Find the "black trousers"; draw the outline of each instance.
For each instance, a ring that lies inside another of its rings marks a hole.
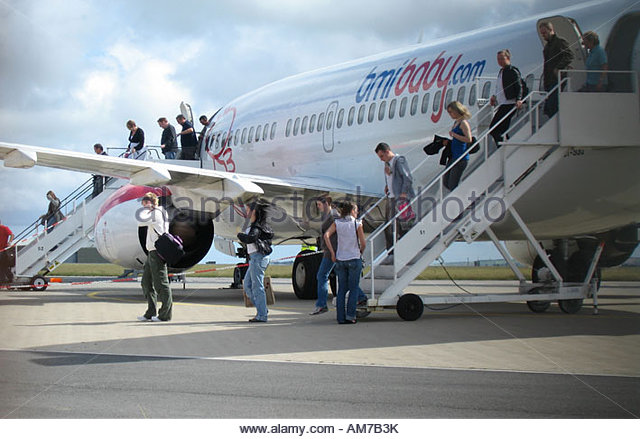
[[[461,160],[448,171],[444,178],[444,182],[443,183],[446,188],[452,191],[458,186],[462,175],[468,164],[468,160]]]
[[[515,104],[505,104],[499,106],[492,120],[490,125],[492,128],[490,134],[493,138],[495,142],[497,147],[500,147],[502,142],[504,141],[504,133],[509,129],[510,123],[514,113],[510,114],[505,120],[498,124],[501,119],[515,107]]]
[[[13,283],[13,275],[11,271],[12,261],[10,254],[11,249],[6,249],[0,252],[0,282]]]
[[[543,111],[545,115],[546,115],[550,118],[557,113],[558,109],[558,92],[556,89],[552,94],[548,96],[545,102]],[[555,83],[550,86],[545,88],[546,92],[550,90],[558,83]]]

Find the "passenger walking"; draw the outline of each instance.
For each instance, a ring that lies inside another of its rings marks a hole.
[[[177,122],[181,125],[182,129],[178,134],[180,137],[182,152],[181,159],[186,160],[195,160],[196,156],[197,138],[192,124],[181,114],[176,117]]]
[[[163,130],[161,138],[161,146],[162,152],[166,159],[175,159],[178,151],[177,137],[175,128],[168,121],[166,117],[162,117],[157,120],[159,125]]]
[[[358,214],[358,206],[346,200],[340,207],[341,217],[336,219],[324,235],[325,243],[330,252],[332,261],[336,263],[335,269],[338,279],[338,293],[336,303],[337,320],[339,324],[356,324],[356,310],[359,298],[363,293],[359,285],[363,266],[361,257],[366,245],[363,229],[362,222],[356,219]],[[337,252],[334,248],[330,238],[337,233]],[[349,292],[348,300],[345,298]]]
[[[335,262],[332,260],[330,251],[324,241],[324,234],[334,222],[339,215],[337,211],[331,205],[332,201],[331,197],[325,196],[316,200],[317,209],[322,213],[323,222],[321,228],[321,238],[319,241],[319,247],[323,252],[323,256],[316,275],[317,285],[317,298],[314,309],[309,315],[316,315],[324,313],[328,311],[327,296],[328,298],[329,277],[331,272],[335,266]],[[333,234],[331,238],[333,248],[337,248],[337,234]]]
[[[462,156],[465,156],[453,166],[444,177],[444,186],[452,192],[458,185],[462,175],[467,166],[469,158],[468,147],[472,141],[472,137],[471,128],[468,120],[471,116],[469,110],[461,103],[457,101],[453,101],[447,105],[447,112],[454,121],[453,127],[449,133],[451,137],[451,157],[447,165],[448,166]]]
[[[137,160],[146,160],[147,153],[147,149],[145,146],[145,141],[144,132],[141,128],[137,127],[136,123],[132,120],[128,120],[126,125],[130,132],[128,139],[129,143],[125,156]]]
[[[394,153],[387,143],[379,143],[374,150],[384,165],[385,187],[384,191],[388,198],[385,214],[386,223],[396,216],[398,206],[402,203],[409,202],[415,195],[412,185],[413,181],[409,166],[405,157]],[[394,240],[393,235],[393,226],[391,225],[385,228],[386,249],[390,249],[393,245]],[[397,234],[398,238],[402,236],[403,232],[402,227],[397,227]]]
[[[94,198],[100,194],[104,190],[104,186],[107,180],[107,177],[97,174],[93,174],[93,187],[92,198]],[[108,154],[104,150],[103,146],[97,142],[93,147],[94,151],[97,155],[102,155],[107,156]]]
[[[209,127],[210,123],[206,115],[202,115],[199,117],[199,121],[203,127],[198,135],[198,141],[197,145],[196,156],[202,150],[201,146],[203,141],[204,141],[206,131]]]
[[[267,223],[267,202],[256,201],[249,206],[248,215],[250,219],[250,225],[244,232],[237,235],[238,239],[247,246],[247,253],[249,256],[249,267],[243,281],[244,289],[247,295],[255,307],[257,312],[255,317],[249,319],[249,322],[256,323],[263,323],[268,321],[268,313],[264,283],[264,275],[269,263],[272,250],[271,241],[274,235],[272,230]]]
[[[147,258],[144,264],[143,273],[141,284],[144,296],[147,300],[148,306],[146,312],[137,319],[143,321],[165,322],[172,320],[172,293],[168,277],[167,263],[160,257],[154,245],[161,235],[169,231],[169,223],[167,214],[163,207],[158,205],[158,198],[156,194],[148,191],[142,199],[142,208],[137,214],[138,223],[142,227],[147,226],[146,240]],[[163,304],[157,312],[157,303],[158,297]]]
[[[566,40],[557,36],[551,22],[543,22],[539,24],[539,33],[546,42],[543,51],[544,62],[543,73],[543,82],[544,90],[548,92],[558,84],[558,72],[569,68],[574,57]],[[548,117],[552,117],[558,111],[558,92],[557,90],[547,98],[544,108],[544,112]]]
[[[0,221],[0,283],[12,284],[13,280],[13,274],[11,270],[12,263],[9,251],[13,240],[15,237],[12,231]]]
[[[52,190],[47,192],[46,196],[49,203],[47,213],[40,216],[40,222],[42,225],[46,225],[46,229],[47,233],[51,232],[57,225],[61,221],[64,219],[64,216],[60,210],[61,202]]]
[[[515,107],[519,109],[522,105],[524,97],[521,82],[521,75],[518,69],[511,64],[511,54],[508,49],[504,49],[497,52],[497,62],[501,69],[498,75],[496,85],[496,94],[490,97],[490,105],[498,107],[490,124],[492,128],[490,133],[496,145],[499,149],[503,140],[504,133],[508,130],[512,118],[514,114],[511,110]],[[501,123],[497,124],[502,118],[506,118]]]
[[[607,79],[608,61],[606,51],[600,46],[599,35],[592,31],[588,31],[582,36],[583,45],[588,49],[589,53],[586,62],[587,75],[586,84],[578,91],[591,92],[601,92],[606,91],[608,83]]]

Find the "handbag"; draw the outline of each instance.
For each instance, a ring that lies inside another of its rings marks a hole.
[[[401,212],[399,216],[399,220],[404,222],[414,220],[416,216],[412,208],[407,200],[403,200],[398,202],[397,207],[398,212]],[[406,210],[402,210],[406,208],[407,206]]]
[[[159,236],[155,243],[155,246],[158,254],[167,264],[171,266],[179,261],[185,254],[182,240],[179,236],[171,234],[167,232]]]

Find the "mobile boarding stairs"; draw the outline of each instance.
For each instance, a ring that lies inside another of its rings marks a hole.
[[[470,162],[458,187],[450,192],[443,186],[443,179],[455,161],[418,192],[409,205],[388,222],[381,225],[369,235],[365,252],[365,274],[360,284],[368,299],[366,309],[358,308],[360,317],[372,311],[395,308],[402,319],[415,320],[421,316],[425,305],[525,301],[533,312],[543,312],[549,307],[550,301],[557,301],[563,312],[570,313],[578,312],[585,298],[592,297],[597,312],[597,279],[592,279],[605,243],[597,247],[583,282],[577,283],[566,282],[515,209],[514,204],[533,187],[575,146],[582,147],[640,146],[638,138],[640,115],[636,72],[616,72],[631,76],[631,86],[622,92],[598,93],[575,93],[583,82],[570,79],[584,73],[573,70],[568,77],[561,78],[557,87],[548,93],[534,92],[525,97],[524,113],[513,117],[506,142],[492,154],[488,149],[489,128],[479,135],[477,142],[481,149]],[[519,280],[519,292],[512,294],[471,294],[431,295],[405,294],[403,290],[456,240],[474,241],[484,233],[494,243]],[[539,283],[528,282],[491,228],[493,223],[503,218],[508,213],[513,218],[548,269],[548,279]],[[545,102],[554,91],[559,91],[559,111],[549,119],[541,115]],[[410,207],[417,217],[402,236],[398,238],[399,217]],[[385,249],[385,232],[392,229],[393,247]],[[626,137],[611,136],[613,125],[616,133],[631,133]],[[376,208],[383,199],[366,211],[363,217]]]
[[[51,229],[42,225],[39,219],[35,221],[28,227],[18,234],[15,239],[16,247],[11,249],[14,253],[15,263],[14,284],[21,288],[42,291],[48,287],[48,281],[44,276],[53,271],[62,263],[82,248],[93,247],[94,222],[99,209],[108,197],[123,184],[123,181],[115,178],[108,179],[102,192],[92,198],[93,184],[92,177],[77,188],[68,196],[61,201],[60,210],[66,217]]]

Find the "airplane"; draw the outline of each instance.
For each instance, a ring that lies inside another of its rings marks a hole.
[[[183,238],[186,255],[173,269],[189,268],[201,260],[212,247],[236,257],[236,234],[246,225],[245,204],[256,196],[272,201],[276,244],[312,243],[319,237],[321,218],[314,202],[320,195],[353,199],[366,206],[384,196],[383,166],[373,151],[377,144],[384,141],[414,164],[424,160],[423,146],[436,134],[448,134],[452,122],[443,108],[454,99],[466,104],[474,114],[486,105],[499,70],[495,60],[497,51],[508,47],[530,90],[535,90],[542,71],[542,40],[537,27],[541,21],[552,21],[557,34],[570,42],[575,59],[573,69],[584,70],[586,54],[581,44],[581,30],[596,30],[609,56],[609,70],[640,72],[640,2],[614,0],[589,2],[495,27],[476,30],[289,77],[254,90],[227,103],[212,116],[202,144],[199,162],[171,161],[137,161],[48,148],[0,142],[0,157],[7,167],[28,168],[36,165],[97,174],[129,180],[102,205],[95,221],[95,246],[105,259],[128,268],[140,268],[145,260],[144,231],[137,228],[135,217],[141,196],[150,189],[163,197],[172,217],[171,230]],[[607,243],[598,263],[601,268],[620,264],[630,257],[639,242],[640,204],[640,181],[636,176],[640,147],[611,149],[575,148],[546,177],[516,203],[516,209],[550,254],[560,251],[576,254],[591,243],[594,236]],[[491,227],[516,258],[533,266],[534,279],[540,264],[524,243],[524,235],[509,216]],[[298,298],[315,298],[315,273],[320,255],[296,259],[291,280]],[[443,169],[434,158],[413,176],[416,186],[427,183]],[[367,232],[382,221],[382,210],[370,214]]]

